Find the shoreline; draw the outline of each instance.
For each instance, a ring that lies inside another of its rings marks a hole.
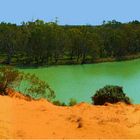
[[[140,58],[140,54],[136,54],[138,55],[131,55],[123,57],[119,60],[118,60],[115,58],[109,58],[103,59],[105,58],[102,59],[98,59],[100,60],[95,61],[95,63],[99,63],[112,62],[117,62],[126,61],[138,59]]]
[[[57,61],[59,62],[55,64],[38,65],[32,64],[34,65],[27,65],[19,64],[19,65],[15,63],[15,64],[13,63],[9,65],[10,64],[5,64],[1,62],[0,61],[1,65],[3,65],[12,66],[22,68],[32,68],[47,67],[57,66],[61,65],[59,66],[72,65],[79,65],[94,64],[98,64],[103,63],[114,62],[129,61],[133,60],[140,59],[140,53],[138,54],[125,56],[118,59],[116,58],[110,58],[112,57],[106,58],[100,58],[96,60],[92,61],[94,60],[88,59],[85,63],[81,63],[83,64],[73,61],[66,61],[66,59],[62,59],[64,60],[64,62],[60,61],[62,62]]]

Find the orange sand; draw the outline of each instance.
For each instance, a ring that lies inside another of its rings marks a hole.
[[[13,98],[6,96],[0,96],[0,138],[59,138],[84,138],[82,139],[89,138],[140,138],[140,105],[126,105],[122,103],[114,104],[116,105],[108,104],[105,106],[95,106],[85,103],[81,103],[75,106],[71,107],[61,107],[55,106],[45,100],[33,101],[28,101],[21,99],[13,97]]]

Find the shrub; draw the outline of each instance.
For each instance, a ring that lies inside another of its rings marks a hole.
[[[76,99],[73,98],[69,99],[69,100],[68,104],[65,104],[65,103],[58,100],[56,100],[52,102],[54,105],[61,106],[73,106],[77,104],[77,103]]]
[[[123,88],[119,86],[112,86],[108,85],[110,86],[105,86],[105,87],[98,90],[92,98],[93,104],[96,105],[104,105],[106,102],[111,103],[123,102],[127,104],[131,104],[131,102],[129,98],[129,96],[128,98],[124,92],[123,93]]]
[[[67,105],[63,102],[58,101],[60,100],[56,100],[52,102],[54,103],[52,104],[59,106],[65,106]]]
[[[77,103],[76,99],[71,98],[69,102],[69,106],[73,106],[77,104]]]

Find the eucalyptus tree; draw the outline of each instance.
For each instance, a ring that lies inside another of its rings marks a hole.
[[[16,37],[17,39],[16,29],[17,31],[17,26],[15,24],[5,23],[1,23],[1,37],[0,41],[1,45],[0,43],[1,48],[3,51],[3,52],[6,56],[6,60],[5,60],[7,64],[11,64],[12,58],[15,52],[15,47],[17,44]]]
[[[103,25],[97,26],[83,25],[85,26],[78,25],[74,26],[66,25],[58,25],[57,21],[55,22],[47,22],[47,23],[42,20],[37,20],[35,21],[24,22],[20,25],[13,24],[7,23],[0,23],[0,62],[3,62],[9,64],[35,65],[49,65],[53,64],[82,63],[93,62],[97,59],[111,58],[122,59],[127,56],[128,57],[131,55],[136,55],[140,53],[140,25],[139,21],[134,21],[127,23],[122,23],[115,20],[105,22],[104,20]]]
[[[81,33],[80,29],[76,28],[71,28],[67,30],[68,38],[68,42],[67,49],[68,55],[72,61],[73,58],[76,58],[77,63],[78,62],[81,56],[82,51],[81,47],[81,43],[82,39],[81,41],[82,35],[82,31]]]

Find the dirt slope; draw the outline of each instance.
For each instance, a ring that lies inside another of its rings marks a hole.
[[[89,138],[140,138],[140,105],[126,105],[122,103],[119,103],[115,105],[108,104],[105,106],[95,106],[85,103],[81,103],[75,106],[71,107],[61,107],[55,106],[48,102],[44,100],[36,101],[27,101],[19,98],[4,96],[0,96],[0,138],[84,138],[82,139]]]

